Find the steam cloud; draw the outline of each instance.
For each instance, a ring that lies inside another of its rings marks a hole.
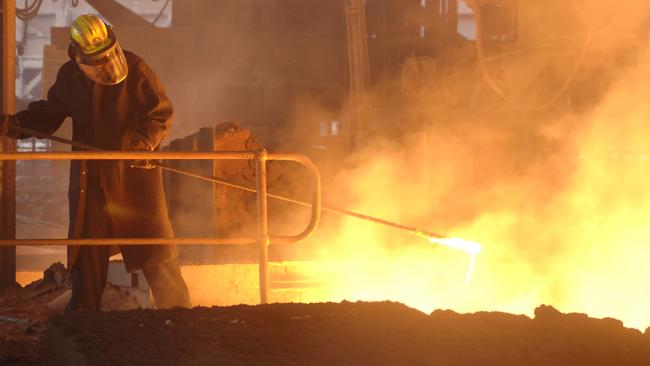
[[[467,109],[460,108],[453,90],[474,85],[483,77],[475,64],[460,72],[451,64],[437,63],[438,75],[430,79],[424,90],[407,96],[416,104],[439,107],[440,112],[399,124],[401,129],[385,130],[383,136],[370,139],[352,156],[340,156],[338,175],[330,178],[329,204],[481,242],[485,249],[478,257],[472,285],[466,287],[463,280],[468,258],[456,252],[434,247],[407,235],[350,218],[328,221],[319,233],[321,265],[311,271],[327,275],[330,288],[305,294],[303,300],[398,300],[427,311],[437,308],[450,308],[460,311],[496,310],[530,314],[537,305],[547,303],[566,311],[586,312],[593,316],[614,316],[637,328],[649,325],[650,291],[645,283],[650,274],[645,261],[650,256],[648,218],[650,199],[647,194],[650,130],[650,60],[646,44],[639,44],[639,38],[647,42],[649,3],[642,1],[617,2],[605,0],[557,5],[539,2],[558,26],[526,18],[537,11],[534,4],[521,16],[522,43],[533,38],[539,41],[519,51],[487,56],[488,69],[516,104],[504,102],[484,83],[475,89]],[[399,81],[383,79],[368,98],[378,108],[405,96],[403,90],[393,88]],[[327,115],[323,106],[302,101],[295,109],[303,124],[312,109],[314,120]],[[569,89],[551,108],[534,109],[553,96],[570,77]]]
[[[647,188],[650,158],[650,53],[647,48],[650,4],[642,0],[557,1],[520,2],[520,42],[497,53],[485,53],[484,71],[473,61],[476,50],[472,44],[448,50],[435,60],[413,60],[428,71],[414,88],[399,77],[376,80],[368,97],[371,106],[369,135],[353,154],[338,155],[334,148],[322,166],[328,204],[483,243],[483,252],[478,255],[472,282],[468,287],[464,281],[469,258],[462,253],[439,247],[410,235],[350,218],[326,216],[315,238],[316,260],[301,270],[324,281],[325,286],[293,294],[292,301],[397,300],[426,311],[444,307],[462,311],[494,310],[529,314],[542,302],[566,311],[586,312],[593,316],[612,316],[640,329],[650,324],[650,291],[646,284],[650,271],[645,262],[650,256],[650,199]],[[295,151],[297,140],[309,146],[317,141],[310,138],[320,122],[345,118],[343,110],[309,94],[295,99],[291,113],[294,123],[287,139],[293,143],[278,150]],[[389,110],[396,100],[406,100],[423,112],[412,114]],[[300,225],[292,213],[285,218],[272,218],[284,233]],[[508,98],[505,102],[486,81],[488,76]],[[390,124],[380,124],[378,116],[394,115]],[[555,104],[538,109],[560,92]],[[176,98],[194,98],[190,92]],[[185,125],[182,132],[195,126]]]

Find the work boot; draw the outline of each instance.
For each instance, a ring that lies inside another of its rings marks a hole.
[[[143,268],[144,275],[151,288],[153,297],[156,304],[156,308],[161,309],[177,307],[191,308],[191,305],[188,288],[182,276],[178,262],[176,259]]]
[[[73,312],[77,310],[81,306],[82,296],[83,277],[80,271],[74,268],[73,268],[70,275],[71,287],[71,296],[70,300],[66,306],[64,310],[64,314],[68,314]]]

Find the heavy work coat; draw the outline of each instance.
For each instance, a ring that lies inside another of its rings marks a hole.
[[[61,125],[66,117],[73,117],[73,140],[107,150],[128,150],[133,141],[143,140],[151,149],[157,149],[171,127],[173,114],[172,107],[158,78],[142,59],[132,53],[124,51],[129,68],[126,80],[117,85],[108,86],[93,83],[86,77],[73,60],[68,61],[59,70],[56,81],[48,92],[47,99],[31,103],[27,110],[19,112],[16,116],[23,127],[50,134],[54,133]],[[148,170],[130,167],[129,161],[94,161],[99,172],[99,181],[105,193],[112,223],[113,237],[173,237],[173,230],[168,215],[160,168]],[[71,179],[69,192],[71,217],[69,234],[70,238],[79,238],[83,232],[87,184],[88,161],[71,163]],[[177,257],[176,246],[157,245],[121,247],[129,271]],[[68,247],[68,264],[70,269],[77,258],[77,247]]]

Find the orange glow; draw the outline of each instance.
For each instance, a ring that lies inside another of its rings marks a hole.
[[[616,317],[629,326],[645,329],[650,323],[650,265],[650,97],[650,51],[640,52],[635,65],[620,66],[616,57],[650,10],[648,1],[619,2],[598,0],[599,7],[578,1],[585,14],[572,20],[590,30],[585,68],[612,70],[611,80],[602,98],[588,108],[543,111],[497,110],[493,97],[476,88],[477,111],[455,118],[437,115],[420,131],[399,130],[393,135],[366,143],[336,177],[326,177],[335,187],[335,195],[324,195],[325,202],[334,206],[450,235],[450,239],[423,238],[348,217],[338,217],[322,225],[314,238],[319,249],[315,260],[282,264],[285,271],[319,284],[291,290],[273,289],[271,301],[399,301],[420,310],[451,309],[459,312],[498,311],[530,315],[539,304],[549,304],[564,312],[581,312],[596,317]],[[556,54],[570,72],[585,43],[583,33],[572,34],[562,41]],[[498,71],[518,70],[519,74],[508,75],[513,90],[533,91],[525,97],[537,98],[536,81],[527,79],[527,65],[509,65],[504,60]],[[546,85],[539,93],[553,95],[558,88]],[[533,54],[520,57],[544,64]],[[558,75],[568,71],[552,63]],[[482,245],[455,238],[472,238]],[[531,35],[543,34],[544,29],[536,29]],[[589,94],[589,89],[573,93]],[[522,24],[530,28],[541,24]],[[590,13],[602,10],[601,16]]]
[[[431,185],[427,185],[425,164],[421,158],[422,146],[416,143],[398,147],[385,142],[372,146],[386,152],[379,157],[370,150],[361,153],[364,162],[338,176],[340,197],[325,196],[333,204],[393,221],[442,232],[454,237],[475,239],[485,244],[475,267],[467,271],[468,258],[479,253],[481,246],[454,239],[433,245],[408,233],[349,218],[321,226],[315,238],[319,249],[316,260],[275,265],[270,281],[279,273],[293,273],[298,278],[309,279],[317,285],[286,289],[272,288],[270,301],[398,301],[425,312],[441,309],[452,309],[459,312],[500,311],[530,315],[539,304],[549,304],[564,312],[583,312],[595,317],[616,317],[629,326],[645,329],[650,323],[650,288],[647,284],[650,274],[647,262],[650,257],[650,144],[650,105],[645,101],[650,100],[650,65],[649,61],[634,77],[621,79],[611,90],[598,108],[586,114],[561,118],[541,129],[546,137],[561,142],[561,148],[551,153],[533,153],[519,176],[504,175],[500,171],[512,153],[506,146],[509,141],[476,128],[468,130],[461,138],[432,129],[430,140],[438,152],[429,164],[435,175]],[[211,288],[194,288],[193,296],[203,305],[258,302],[256,266],[252,265],[246,275],[231,273],[240,283],[245,276],[246,286],[230,286],[240,292],[234,295],[227,289],[210,294]],[[482,175],[477,182],[471,144],[490,140],[489,161],[481,161]],[[205,273],[188,282],[205,283],[205,277],[227,282],[228,273]],[[561,124],[578,123],[582,126],[569,137],[562,133]],[[470,286],[463,282],[474,270]],[[240,293],[247,285],[247,295]]]
[[[646,75],[646,78],[627,78],[614,85],[600,106],[586,115],[564,117],[544,128],[543,133],[565,145],[555,153],[534,155],[520,176],[502,176],[498,170],[507,160],[509,151],[497,143],[489,154],[493,161],[484,162],[493,184],[476,184],[470,145],[487,137],[471,129],[465,136],[466,144],[454,145],[457,141],[438,138],[441,133],[432,133],[436,148],[443,152],[444,160],[432,162],[436,176],[433,193],[421,186],[424,174],[419,174],[415,163],[405,168],[405,161],[420,151],[417,145],[410,145],[408,151],[391,150],[387,158],[370,159],[340,180],[348,183],[355,210],[405,223],[418,222],[418,226],[436,230],[449,224],[436,218],[422,223],[422,217],[445,217],[446,210],[461,217],[449,230],[450,235],[477,239],[488,244],[480,257],[471,286],[464,286],[459,280],[467,261],[454,250],[429,247],[399,233],[347,218],[336,231],[322,239],[322,260],[330,266],[326,277],[330,286],[325,289],[316,289],[301,300],[396,300],[427,312],[439,308],[449,308],[458,311],[503,311],[528,314],[539,304],[549,304],[568,312],[584,312],[597,317],[614,317],[642,330],[650,324],[650,290],[646,284],[650,274],[646,261],[650,256],[650,195],[647,190],[650,179],[650,126],[648,65],[640,70],[629,71],[634,75]],[[473,254],[478,253],[480,246],[463,246],[464,241],[448,241],[441,244]],[[467,199],[456,192],[469,192],[475,205],[465,218],[462,214],[463,206],[453,206]],[[579,123],[581,127],[572,135],[558,133],[561,124]],[[449,206],[431,209],[424,202],[446,202]],[[408,183],[403,181],[406,171],[415,172]],[[320,263],[315,271],[323,272],[326,265]]]

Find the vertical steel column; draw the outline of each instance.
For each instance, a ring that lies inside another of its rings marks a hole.
[[[1,51],[0,61],[1,65],[0,77],[1,91],[1,114],[15,114],[16,45],[15,41],[16,23],[16,7],[15,0],[2,0],[1,16],[0,37],[2,43],[0,47]],[[15,161],[2,161],[0,165],[0,239],[15,239]],[[16,281],[16,247],[0,247],[0,288],[14,285]],[[1,140],[1,151],[15,151],[15,141],[4,137]]]
[[[259,276],[260,298],[260,303],[265,305],[268,301],[268,285],[269,281],[268,270],[268,248],[270,241],[268,230],[268,209],[267,186],[267,173],[266,168],[268,155],[266,150],[261,150],[256,153],[256,178],[257,200],[257,231],[259,255]]]
[[[351,139],[351,145],[354,146],[358,144],[361,135],[367,130],[368,108],[366,94],[370,84],[369,58],[368,49],[366,14],[366,0],[346,0],[345,5],[345,9],[347,33],[347,42],[350,101],[350,120],[346,129]]]

